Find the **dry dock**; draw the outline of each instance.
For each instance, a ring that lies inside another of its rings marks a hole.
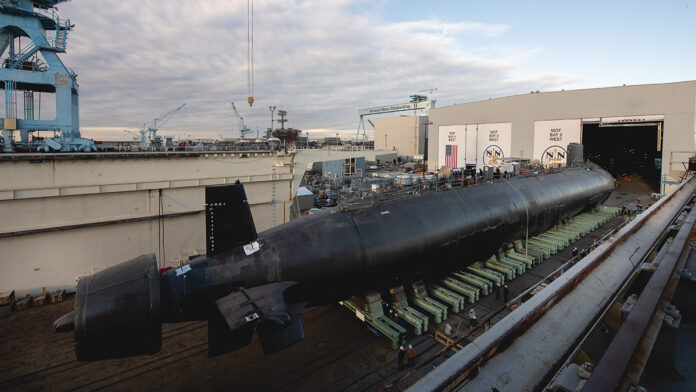
[[[0,320],[1,357],[8,359],[0,369],[0,390],[131,390],[149,387],[173,390],[300,391],[378,391],[393,383],[393,390],[403,390],[449,356],[451,352],[446,352],[408,376],[409,369],[397,370],[397,352],[391,349],[387,341],[376,337],[346,309],[335,305],[307,309],[304,313],[305,339],[287,349],[265,358],[257,342],[232,353],[211,359],[207,357],[207,326],[205,321],[164,325],[162,350],[157,355],[89,363],[76,362],[71,334],[55,334],[51,328],[52,321],[72,309],[74,302],[72,298],[63,303],[11,313]],[[509,283],[512,297],[539,281],[572,257],[570,246]],[[408,339],[416,350],[416,365],[430,359],[444,348],[431,334],[418,337],[412,336]],[[484,318],[504,306],[492,293],[473,305],[480,318]],[[595,239],[621,223],[624,218],[617,217],[574,244],[580,249],[589,246]],[[447,322],[455,328],[460,324],[460,335],[467,327],[469,306],[459,313],[451,315]],[[622,191],[614,193],[607,203],[614,206],[632,202],[639,196]],[[502,311],[491,320],[496,323],[508,311]]]

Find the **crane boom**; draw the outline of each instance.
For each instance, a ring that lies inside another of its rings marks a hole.
[[[251,132],[251,130],[247,128],[245,124],[244,123],[244,119],[239,113],[234,103],[235,102],[231,102],[231,105],[238,123],[238,126],[240,133],[241,138],[244,139],[245,134]]]
[[[150,148],[153,143],[157,149],[162,139],[161,137],[157,135],[157,131],[170,119],[172,118],[174,114],[181,110],[186,104],[185,103],[159,117],[154,118],[151,123],[144,124],[144,129],[139,130],[140,136],[140,147],[144,149]]]
[[[186,104],[187,103],[185,103],[174,109],[170,111],[158,118],[154,118],[154,123],[152,128],[156,131],[162,126],[170,119],[174,116],[173,115],[183,108]]]

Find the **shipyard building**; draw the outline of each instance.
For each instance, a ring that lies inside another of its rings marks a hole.
[[[414,160],[414,157],[422,157],[425,152],[426,146],[426,129],[428,121],[428,116],[400,116],[396,117],[377,119],[375,122],[375,149],[395,151],[399,159],[406,162]]]
[[[430,113],[428,128],[427,164],[429,170],[434,171],[444,166],[455,167],[468,167],[499,166],[504,158],[522,158],[537,160],[546,165],[565,165],[568,143],[583,143],[585,157],[599,164],[617,177],[637,172],[658,192],[668,191],[684,174],[688,157],[693,155],[695,140],[696,81],[683,82],[548,92],[539,92],[453,105],[434,109]]]

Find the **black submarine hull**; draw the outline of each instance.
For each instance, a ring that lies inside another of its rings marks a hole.
[[[200,257],[180,268],[157,274],[155,256],[144,256],[114,267],[118,274],[110,273],[111,267],[79,282],[75,314],[62,319],[63,326],[73,322],[78,359],[93,360],[156,352],[162,343],[156,338],[162,322],[209,319],[209,354],[215,355],[230,351],[249,343],[255,329],[266,353],[274,352],[303,338],[300,312],[303,306],[334,302],[365,291],[380,289],[415,281],[437,278],[448,272],[487,258],[504,244],[543,232],[559,222],[596,206],[607,198],[613,189],[613,177],[597,167],[565,169],[559,173],[509,178],[497,183],[433,193],[360,210],[331,212],[302,218],[267,230],[258,235],[258,247],[249,251],[240,246],[209,256]],[[139,277],[141,284],[133,286],[133,276]],[[142,338],[128,339],[129,333]],[[139,341],[136,348],[130,341]]]

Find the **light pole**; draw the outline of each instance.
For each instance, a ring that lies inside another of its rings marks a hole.
[[[274,119],[273,121],[274,112],[276,108],[276,106],[269,106],[269,110],[271,111],[271,126],[267,135],[267,138],[272,137],[273,127]]]

